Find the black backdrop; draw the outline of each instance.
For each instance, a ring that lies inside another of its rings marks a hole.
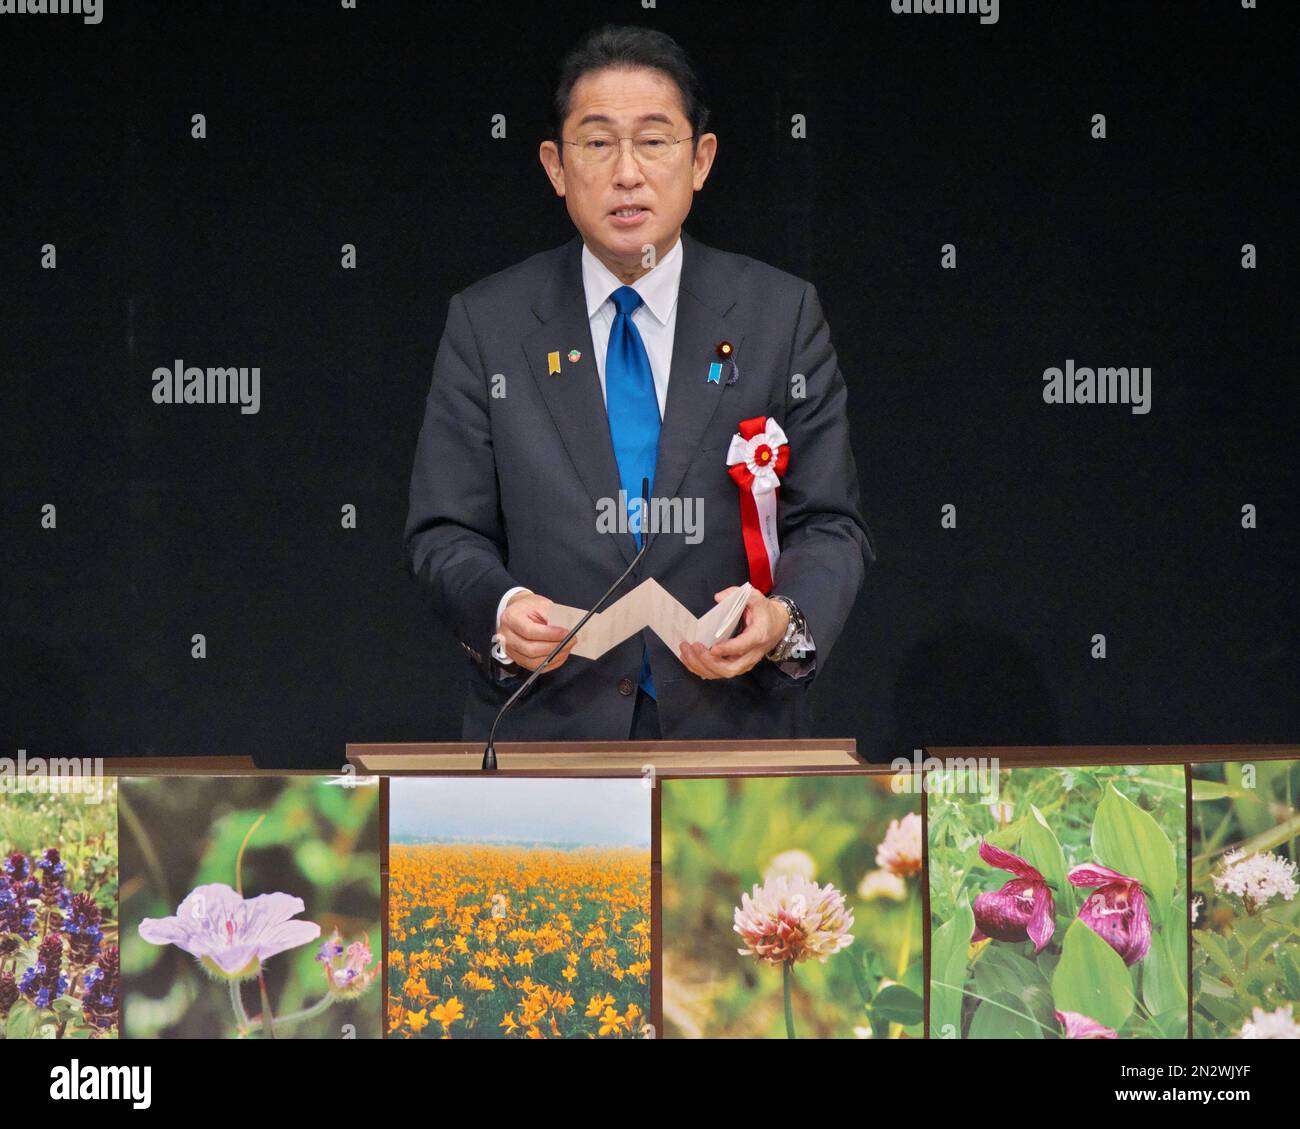
[[[106,0],[99,26],[68,16],[0,15],[3,480],[0,756],[252,754],[265,766],[340,764],[345,741],[458,738],[464,662],[447,629],[429,620],[400,560],[407,479],[438,336],[453,292],[573,232],[536,161],[556,62],[582,31],[607,20],[654,23],[679,38],[703,69],[720,144],[717,166],[686,225],[702,241],[777,264],[817,285],[847,381],[865,510],[880,558],[815,695],[820,734],[854,736],[876,758],[924,744],[1288,741],[1300,737],[1296,689],[1296,378],[1294,86],[1299,4],[1005,0],[993,26],[966,15],[892,15],[888,0],[847,3],[475,3],[309,0]],[[151,372],[179,358],[187,364],[261,366],[261,410],[154,404]],[[1066,363],[1152,367],[1152,407],[1043,404],[1042,372]],[[358,270],[340,269],[342,244],[357,245]],[[958,269],[940,270],[942,244],[956,244]],[[191,138],[191,114],[206,114],[208,139]],[[57,246],[57,270],[40,269],[43,244]],[[190,658],[192,634],[207,636],[207,659]],[[57,505],[57,530],[39,527],[44,504]],[[1092,114],[1106,114],[1108,138],[1090,137]],[[358,529],[340,528],[343,505],[357,506]],[[790,138],[795,113],[807,115],[807,140]],[[1090,657],[1093,633],[1106,635],[1108,658]],[[507,138],[491,138],[491,115],[506,114]],[[1242,505],[1258,507],[1258,528],[1242,529]],[[1240,266],[1246,242],[1258,247],[1258,269]],[[940,528],[944,504],[957,506],[957,529]]]

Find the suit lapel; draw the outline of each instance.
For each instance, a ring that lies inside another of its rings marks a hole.
[[[593,512],[601,499],[618,497],[620,481],[594,354],[581,271],[582,239],[577,235],[558,251],[558,265],[549,288],[533,304],[541,324],[522,338],[526,360],[566,450],[592,500]],[[734,283],[726,277],[715,251],[682,233],[683,255],[669,384],[657,453],[653,495],[664,498],[674,497],[726,392],[727,365],[718,384],[707,381],[709,365],[718,360],[717,345],[725,339],[735,345],[737,361],[743,361],[741,326],[727,322],[726,314],[735,304]],[[637,552],[631,533],[613,538],[628,564]],[[548,374],[547,354],[560,352],[560,374]],[[579,349],[582,359],[572,364],[566,356],[571,348]]]
[[[527,362],[566,450],[593,503],[592,521],[595,528],[596,509],[601,499],[618,498],[620,481],[594,354],[581,271],[582,239],[578,235],[560,249],[560,262],[549,290],[538,297],[533,310],[543,323],[522,339]],[[636,553],[634,537],[629,533],[613,537],[628,564]],[[548,373],[547,354],[560,352],[560,373]],[[566,355],[574,347],[582,354],[579,362],[571,363]]]
[[[722,377],[716,384],[708,381],[709,365],[720,360],[716,347],[725,340],[733,344],[738,362],[741,357],[742,327],[726,320],[727,312],[735,305],[734,282],[725,276],[715,251],[682,233],[683,259],[667,398],[658,449],[653,494],[666,498],[675,496],[692,461],[699,453],[701,441],[725,397],[730,366],[724,364]]]

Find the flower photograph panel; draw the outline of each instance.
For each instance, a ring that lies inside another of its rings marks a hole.
[[[121,782],[123,1023],[127,1038],[376,1038],[381,1035],[380,948],[380,836],[377,777],[354,786],[352,777],[181,777],[125,779]]]
[[[854,775],[786,778],[674,779],[662,781],[661,817],[664,1035],[677,1038],[919,1038],[923,1033],[923,960],[921,907],[922,825],[919,796],[894,793],[890,777]]]
[[[651,956],[651,792],[641,779],[395,778],[390,783],[388,1024],[390,1038],[640,1038],[649,1036]]]
[[[935,773],[927,779],[931,929],[930,1037],[935,1038],[1186,1038],[1187,1029],[1186,779],[1182,765],[1056,768],[1020,767],[996,773],[997,787],[986,795],[963,789],[963,774]]]
[[[61,1039],[115,1038],[119,1035],[117,783],[113,778],[10,778],[21,787],[0,792],[0,1039],[56,1038]]]
[[[1195,1038],[1300,1039],[1300,876],[1297,869],[1297,846],[1300,841],[1300,760],[1192,765],[1193,897],[1193,1033]]]

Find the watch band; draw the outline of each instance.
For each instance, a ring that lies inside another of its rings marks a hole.
[[[789,597],[782,595],[773,595],[768,598],[779,601],[786,607],[789,614],[789,622],[784,636],[772,650],[767,653],[766,658],[774,662],[780,663],[788,660],[797,643],[805,634],[806,622],[797,605]]]

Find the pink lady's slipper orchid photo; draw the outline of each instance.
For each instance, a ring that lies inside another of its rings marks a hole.
[[[1054,1015],[1064,1028],[1064,1038],[1069,1039],[1115,1039],[1119,1036],[1116,1031],[1085,1015],[1075,1012],[1064,1012],[1057,1010]]]
[[[1152,928],[1144,892],[1138,880],[1097,864],[1088,863],[1073,867],[1067,875],[1069,882],[1076,887],[1097,888],[1086,899],[1078,915],[1085,924],[1104,940],[1131,966],[1143,958],[1149,950],[1152,942]]]
[[[979,849],[980,858],[992,866],[1012,873],[1017,876],[1004,884],[998,891],[978,894],[973,904],[976,927],[971,942],[989,939],[1010,942],[1032,941],[1037,954],[1048,944],[1055,930],[1055,906],[1052,893],[1041,873],[1021,857],[996,847],[982,840]]]
[[[176,916],[160,919],[143,918],[137,930],[142,939],[155,945],[173,944],[198,958],[202,966],[213,975],[230,981],[256,977],[264,960],[281,952],[307,944],[320,936],[320,925],[307,920],[290,920],[306,909],[302,899],[285,893],[263,894],[247,900],[226,884],[216,883],[196,887],[179,905]]]

